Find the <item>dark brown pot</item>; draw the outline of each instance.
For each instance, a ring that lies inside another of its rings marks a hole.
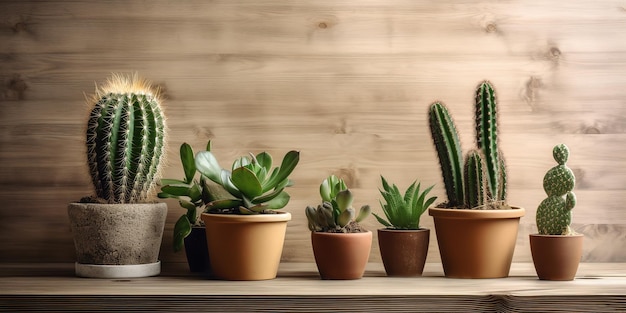
[[[388,276],[410,277],[422,275],[428,251],[430,233],[430,229],[408,230],[382,229],[378,229],[378,239],[380,251],[384,267]]]
[[[210,273],[210,262],[208,252],[206,236],[206,228],[201,226],[192,227],[191,233],[184,239],[185,250],[190,272],[199,272]]]
[[[318,270],[322,279],[338,279],[342,280],[355,279],[359,279],[363,276],[369,257],[371,249],[372,237],[372,231],[357,233],[339,233],[311,232],[312,246]]]
[[[580,234],[576,235],[549,235],[529,234],[530,242],[531,252],[535,268],[539,279],[546,280],[573,280],[576,274],[582,255],[583,240],[584,236]]]
[[[516,245],[519,222],[520,217],[526,212],[523,208],[515,208],[508,210],[474,210],[430,208],[429,215],[433,216],[438,244],[445,276],[453,278],[500,278],[508,276],[514,251]]]

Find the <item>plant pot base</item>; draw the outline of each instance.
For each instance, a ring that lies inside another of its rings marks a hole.
[[[161,270],[161,262],[158,261],[154,263],[130,265],[109,265],[87,264],[75,263],[75,270],[76,276],[91,278],[134,278],[154,276],[159,275]]]
[[[579,234],[568,236],[529,234],[530,242],[531,252],[535,269],[539,279],[544,280],[567,281],[574,279],[582,256],[583,244],[583,240],[584,236]]]

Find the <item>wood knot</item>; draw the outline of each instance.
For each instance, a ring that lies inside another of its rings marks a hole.
[[[497,28],[495,24],[493,23],[489,23],[488,25],[487,23],[486,29],[485,29],[487,33],[493,33],[497,32]]]
[[[557,47],[552,47],[550,50],[550,55],[554,58],[558,58],[560,57],[561,53],[560,49],[556,48]]]
[[[323,22],[320,22],[318,25],[319,28],[322,29],[326,29],[328,27],[327,23]]]
[[[25,97],[25,93],[28,88],[27,82],[23,78],[20,74],[14,74],[8,81],[6,86],[7,94],[5,95],[7,99],[19,100],[23,100]]]
[[[12,28],[12,29],[14,33],[18,33],[22,32],[27,31],[27,24],[24,22],[16,22]]]
[[[339,169],[337,174],[335,175],[342,179],[343,179],[349,189],[353,188],[357,188],[359,187],[357,170],[354,168],[341,168],[343,169]]]

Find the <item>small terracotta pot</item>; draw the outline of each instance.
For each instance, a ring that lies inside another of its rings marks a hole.
[[[429,215],[433,216],[438,244],[445,276],[453,278],[500,278],[508,276],[517,239],[519,220],[525,213],[524,208],[515,208],[508,210],[474,210],[430,208]]]
[[[276,277],[282,253],[287,225],[287,223],[291,218],[291,214],[286,212],[274,214],[240,215],[228,214],[211,214],[203,213],[201,217],[205,224],[208,249],[212,273],[216,278],[228,280],[263,280],[272,279]]]
[[[531,252],[535,268],[539,279],[546,280],[573,280],[576,274],[582,255],[583,240],[584,238],[583,234],[571,235],[549,235],[529,234],[530,242]]]
[[[210,263],[207,244],[206,234],[206,230],[204,226],[196,226],[192,228],[191,232],[184,240],[185,251],[190,271],[193,272],[199,272],[210,273]]]
[[[318,270],[322,279],[346,280],[353,279],[359,279],[363,276],[369,257],[371,249],[372,237],[372,231],[356,233],[339,233],[311,232],[311,238],[314,255]]]
[[[378,229],[378,239],[380,251],[384,267],[388,276],[410,277],[422,275],[428,251],[430,233],[430,229],[408,230],[382,229]]]

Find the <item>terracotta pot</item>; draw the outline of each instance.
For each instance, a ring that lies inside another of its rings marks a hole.
[[[573,280],[576,274],[582,255],[583,240],[584,236],[581,234],[565,236],[563,235],[549,235],[529,234],[530,242],[531,252],[535,268],[539,279],[546,280]]]
[[[68,214],[75,245],[77,261],[75,265],[76,275],[84,277],[105,278],[129,278],[154,276],[160,273],[161,265],[158,259],[167,212],[167,205],[163,203],[128,204],[69,203]]]
[[[240,215],[228,214],[211,214],[203,213],[201,217],[205,224],[208,249],[212,273],[216,278],[228,280],[263,280],[272,279],[276,277],[282,253],[286,230],[288,221],[291,220],[291,214],[286,212],[274,214]]]
[[[515,208],[508,210],[472,210],[429,208],[429,215],[433,216],[438,244],[444,270],[445,276],[453,278],[500,278],[508,276],[517,238],[519,220],[526,211],[522,208]]]
[[[363,276],[369,257],[371,249],[372,237],[372,231],[356,233],[339,233],[311,232],[311,238],[314,255],[318,270],[322,279],[338,279],[342,280],[355,279],[359,279]]]
[[[199,272],[210,273],[210,266],[205,227],[201,226],[192,227],[191,232],[184,240],[185,251],[189,268],[191,272]]]
[[[382,229],[378,229],[378,239],[380,252],[385,270],[388,276],[398,276],[402,277],[421,276],[423,271],[428,251],[430,233],[430,229],[408,230]]]

